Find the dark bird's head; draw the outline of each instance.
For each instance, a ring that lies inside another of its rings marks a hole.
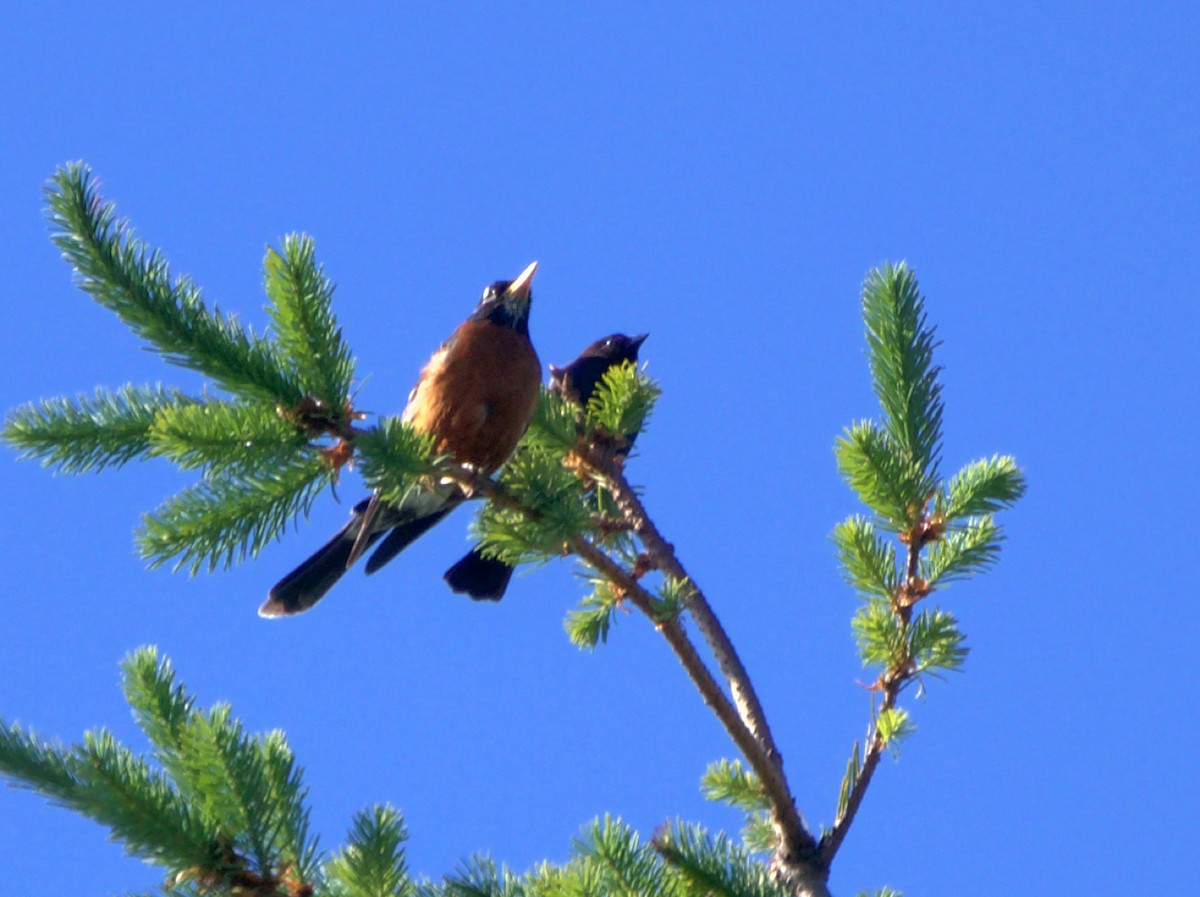
[[[593,342],[580,354],[579,359],[590,358],[598,358],[607,361],[609,365],[616,364],[626,361],[637,361],[639,348],[649,334],[641,334],[634,336],[616,333]]]
[[[627,361],[637,362],[638,351],[648,334],[632,336],[616,333],[595,341],[582,351],[574,361],[562,368],[550,364],[551,388],[586,406],[594,391],[609,368]]]
[[[500,326],[508,327],[523,335],[528,335],[528,318],[531,301],[531,282],[539,262],[533,261],[513,281],[497,281],[486,288],[472,316],[473,320],[487,320]]]

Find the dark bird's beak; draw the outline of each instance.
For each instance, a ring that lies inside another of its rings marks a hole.
[[[644,333],[629,338],[629,344],[633,351],[637,351],[650,334]]]
[[[522,302],[527,302],[531,288],[531,282],[539,264],[535,260],[526,267],[516,279],[512,281],[505,292],[504,300],[508,302],[516,299]]]

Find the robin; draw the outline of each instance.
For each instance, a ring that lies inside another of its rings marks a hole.
[[[534,261],[514,281],[499,281],[486,288],[474,312],[459,326],[423,368],[402,417],[417,430],[435,436],[435,450],[488,475],[505,463],[529,424],[538,400],[542,369],[528,333],[532,278],[538,265]],[[375,493],[355,506],[350,520],[332,539],[273,587],[258,613],[266,618],[300,613],[314,605],[369,547],[382,540],[366,563],[366,574],[375,572],[467,498],[459,485],[447,482],[410,493],[399,506],[385,505]]]
[[[585,409],[608,368],[628,361],[637,362],[638,350],[649,334],[642,334],[632,337],[617,333],[593,342],[574,361],[562,368],[550,364],[551,381],[550,390]],[[444,574],[444,579],[455,593],[464,593],[477,600],[500,600],[504,595],[514,571],[513,567],[499,559],[483,556],[478,544]],[[626,443],[617,451],[620,456],[627,455],[637,436],[634,432],[625,435]]]

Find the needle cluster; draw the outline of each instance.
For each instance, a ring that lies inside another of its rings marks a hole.
[[[896,705],[901,692],[913,685],[923,688],[926,677],[961,670],[968,654],[963,633],[951,612],[927,605],[931,595],[940,587],[983,571],[997,559],[1003,534],[993,515],[1012,506],[1025,491],[1024,477],[1013,458],[1001,455],[968,464],[947,481],[940,475],[943,407],[938,367],[932,362],[936,331],[928,322],[914,273],[901,263],[873,271],[862,288],[862,306],[873,386],[883,412],[878,420],[857,421],[836,441],[835,452],[840,473],[870,513],[851,516],[835,528],[833,538],[843,573],[862,601],[851,625],[863,666],[876,674],[869,686],[873,717],[864,746],[856,741],[841,789],[834,825],[823,840],[823,854],[831,860],[845,836],[884,748],[896,754],[901,741],[916,729],[906,710]]]
[[[214,392],[194,395],[163,385],[129,386],[31,403],[9,414],[2,438],[20,452],[62,472],[77,474],[150,458],[164,458],[201,478],[145,516],[135,536],[140,553],[153,566],[171,562],[192,572],[226,567],[260,551],[303,515],[354,454],[348,445],[359,433],[351,397],[356,364],[332,312],[333,285],[316,261],[312,239],[292,234],[265,252],[263,275],[271,332],[258,334],[204,301],[201,290],[186,277],[173,277],[162,252],[150,249],[98,193],[96,180],[85,166],[71,163],[54,174],[46,190],[47,214],[54,230],[52,238],[74,270],[80,289],[113,313],[167,362],[196,371],[213,381]],[[359,450],[370,477],[391,492],[403,490],[429,468],[428,443],[395,422],[385,422]]]

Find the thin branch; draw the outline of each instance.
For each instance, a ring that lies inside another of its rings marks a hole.
[[[730,737],[757,775],[774,810],[774,820],[778,844],[788,846],[788,864],[799,864],[810,870],[817,865],[814,861],[818,853],[817,844],[805,827],[776,758],[771,757],[743,720],[739,710],[720,687],[677,619],[659,620],[653,614],[653,598],[628,571],[587,539],[577,536],[569,543],[573,552],[621,588],[627,598],[653,622],[673,650],[706,703],[715,713]],[[815,871],[823,875],[827,866]]]
[[[568,544],[573,552],[620,588],[624,594],[664,635],[707,704],[712,708],[732,739],[767,785],[772,777],[761,773],[760,767],[764,766],[773,769],[774,765],[742,721],[737,710],[724,693],[677,621],[658,619],[654,612],[654,598],[631,573],[592,542],[581,536],[575,536]],[[527,507],[508,493],[492,479],[469,469],[453,466],[444,474],[458,481],[473,491],[504,507],[513,509],[530,516],[536,516],[536,511]]]
[[[691,586],[688,607],[727,681],[743,722],[775,764],[782,768],[782,757],[773,740],[765,715],[749,677],[730,639],[699,587],[678,559],[671,544],[663,538],[650,518],[639,497],[618,466],[604,453],[592,451],[584,458],[599,476],[605,479],[617,503],[650,553],[656,567],[675,579],[688,582]]]
[[[778,843],[789,864],[813,868],[819,846],[803,822],[783,773],[780,754],[765,743],[746,719],[746,704],[737,701],[738,688],[733,703],[714,678],[678,620],[659,620],[653,612],[654,599],[631,573],[587,539],[577,535],[568,543],[571,550],[622,589],[631,602],[650,619],[668,642],[706,703],[714,712],[761,782],[774,810],[774,821]],[[530,516],[536,513],[505,492],[494,480],[465,468],[453,467],[444,474],[454,478],[475,493]],[[762,711],[732,645],[694,583],[688,606],[692,608],[699,599],[728,650],[720,653],[714,646],[714,654],[732,659],[744,682],[740,694],[749,694],[760,718]],[[638,501],[636,515],[623,508],[634,529],[653,553],[656,549],[645,536],[646,528],[652,530],[658,546],[657,561],[661,566],[663,546],[669,547],[649,522]],[[692,582],[671,551],[674,570],[669,575]],[[624,491],[632,496],[633,490],[621,475]],[[757,732],[768,732],[764,719]]]
[[[854,820],[887,744],[876,722],[873,727],[859,774],[847,798],[845,809],[822,839],[820,846],[820,858],[827,868],[831,865]],[[907,597],[903,602],[892,601],[893,611],[902,624],[907,626],[911,615],[913,601],[908,600],[910,596],[920,594],[919,561],[924,541],[915,531],[907,536],[906,581],[898,590]],[[905,656],[881,674],[878,684],[883,693],[883,699],[874,720],[894,707],[901,689],[912,676],[912,659]]]
[[[832,863],[853,822],[884,751],[886,744],[876,725],[873,729],[857,779],[847,798],[845,811],[834,823],[822,840],[820,847],[820,861],[828,868]],[[880,705],[880,713],[893,709],[903,680],[897,677],[883,684],[884,698]]]
[[[727,730],[762,782],[771,804],[778,845],[777,860],[794,871],[798,865],[810,870],[817,863],[818,847],[798,810],[784,774],[782,756],[774,742],[765,715],[749,677],[731,641],[703,593],[675,554],[673,546],[662,537],[646,511],[639,497],[609,453],[592,446],[582,446],[581,457],[598,478],[603,478],[618,505],[647,549],[655,566],[668,575],[691,586],[687,607],[710,648],[728,684],[740,723],[735,730],[726,724]]]
[[[577,536],[569,543],[573,552],[620,588],[624,596],[652,621],[674,651],[706,703],[713,710],[732,739],[748,757],[756,753],[761,757],[762,753],[746,728],[742,725],[737,711],[708,669],[678,621],[657,619],[654,614],[653,598],[627,570],[598,547],[583,537]]]

